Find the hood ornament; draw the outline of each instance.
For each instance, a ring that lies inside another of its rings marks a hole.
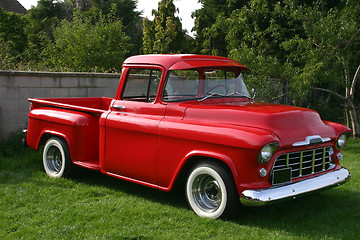
[[[305,141],[297,142],[292,145],[292,146],[296,147],[297,146],[303,146],[308,145],[317,144],[330,141],[332,139],[328,138],[322,138],[322,137],[318,135],[315,135],[311,136],[307,136],[305,139]]]

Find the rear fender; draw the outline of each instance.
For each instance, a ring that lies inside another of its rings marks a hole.
[[[69,140],[65,134],[58,132],[50,130],[43,130],[43,131],[40,135],[38,141],[37,140],[36,150],[39,150],[40,146],[45,144],[47,140],[51,138],[52,137],[56,137],[61,138],[65,140],[68,146],[70,145]]]
[[[72,160],[76,164],[86,163],[98,165],[99,151],[99,117],[98,115],[64,109],[46,108],[39,109],[33,109],[29,114],[29,120],[27,138],[28,147],[38,150],[40,145],[44,143],[50,136],[57,136],[63,138],[68,144]]]

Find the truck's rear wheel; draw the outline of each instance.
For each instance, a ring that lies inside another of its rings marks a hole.
[[[70,155],[69,149],[67,144],[62,138],[53,137],[48,140],[45,145],[43,152],[43,163],[45,171],[48,176],[55,178],[65,177],[69,177],[73,170],[73,165],[71,160]]]
[[[238,210],[239,202],[237,190],[231,176],[221,165],[210,162],[204,162],[193,167],[188,176],[186,186],[186,196],[190,206],[196,214],[202,217],[210,218],[214,219],[218,218],[229,219],[236,216]]]

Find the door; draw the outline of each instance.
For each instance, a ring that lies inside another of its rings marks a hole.
[[[161,77],[161,70],[157,69],[131,68],[124,72],[128,76],[121,99],[113,102],[112,111],[108,116],[106,121],[105,160],[105,169],[108,173],[116,175],[121,177],[152,184],[157,184],[156,175],[156,167],[158,132],[158,128],[159,122],[164,118],[166,105],[160,103],[155,101]]]

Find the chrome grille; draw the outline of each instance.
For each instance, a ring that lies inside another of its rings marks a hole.
[[[313,174],[327,170],[331,168],[331,156],[333,153],[332,147],[326,147],[320,148],[296,152],[292,152],[279,155],[275,161],[272,171],[272,175],[275,171],[285,169],[291,169],[291,179],[295,178]]]

